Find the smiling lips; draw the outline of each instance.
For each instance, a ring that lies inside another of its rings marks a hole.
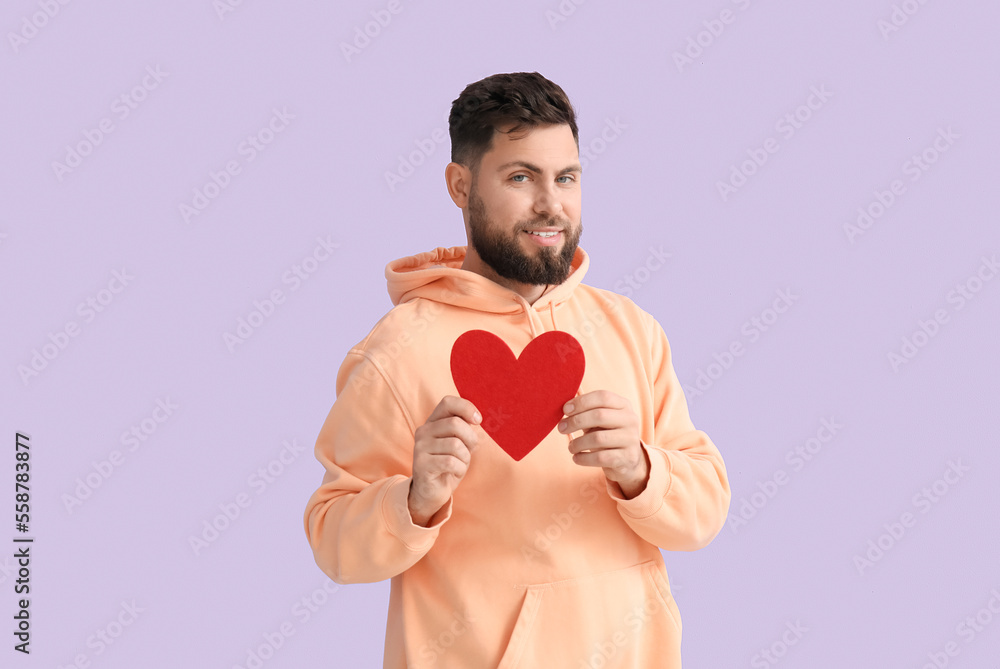
[[[532,239],[537,244],[545,246],[551,246],[556,244],[562,237],[561,228],[542,228],[535,230],[525,231]]]

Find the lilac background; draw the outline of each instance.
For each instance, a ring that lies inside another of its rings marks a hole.
[[[2,8],[0,279],[2,299],[2,489],[12,490],[14,431],[31,435],[33,644],[30,658],[11,650],[14,562],[3,547],[0,574],[4,666],[70,667],[79,655],[96,667],[235,667],[285,623],[292,631],[264,667],[381,667],[389,582],[335,587],[315,566],[302,527],[303,507],[323,476],[311,448],[335,396],[335,374],[346,353],[390,307],[382,271],[393,258],[466,242],[461,217],[443,185],[448,139],[392,189],[385,176],[430,136],[446,137],[449,105],[468,83],[497,72],[538,71],[564,87],[579,113],[581,144],[595,151],[586,168],[583,247],[592,255],[588,284],[623,292],[659,319],[671,341],[677,374],[686,387],[712,372],[711,386],[688,401],[696,426],[710,434],[725,457],[733,489],[732,524],[701,552],[664,554],[683,619],[685,667],[774,666],[757,655],[797,622],[807,630],[777,663],[789,667],[923,667],[951,641],[959,651],[949,667],[1000,667],[1000,613],[985,608],[1000,580],[996,435],[999,280],[975,281],[982,258],[998,254],[998,5],[987,0],[896,4],[907,22],[883,36],[893,2],[790,3],[722,0],[707,3],[409,2],[349,60],[340,48],[389,4],[245,1],[220,15],[210,0],[149,3],[15,1]],[[715,185],[770,137],[780,148],[725,201]],[[844,228],[896,178],[906,186],[891,207],[852,243]],[[233,352],[223,338],[275,288],[287,299]],[[200,214],[186,222],[178,209],[233,159],[242,169]],[[59,178],[52,166],[107,117],[114,128],[77,168]],[[213,542],[196,552],[188,541],[241,493],[252,501]],[[910,360],[894,369],[888,357],[941,308],[948,319]],[[319,236],[340,246],[296,291],[281,277],[313,252]],[[19,370],[71,320],[80,330],[38,374],[23,380]],[[124,462],[70,513],[64,498],[117,449]],[[799,472],[785,456],[817,434],[824,417],[844,425]],[[806,103],[813,86],[833,93],[790,138],[776,131],[776,121]],[[915,182],[903,165],[949,127],[957,138]],[[295,116],[251,162],[239,144],[268,125],[276,108]],[[854,564],[907,511],[916,522],[867,569]],[[121,268],[134,277],[90,323],[76,307],[101,293]],[[147,67],[167,73],[125,119],[111,104],[143,83]],[[783,288],[798,298],[753,342],[750,329]],[[969,469],[934,503],[914,501],[957,460]],[[122,601],[143,609],[108,647],[92,645],[96,630],[116,632]],[[132,452],[120,437],[143,420],[156,430]],[[679,68],[673,56],[701,34],[702,54]],[[752,497],[781,468],[789,477],[772,498]],[[745,347],[728,368],[708,367],[735,342]],[[969,281],[979,292],[959,310],[952,289]],[[650,246],[672,254],[663,268],[647,271]],[[149,421],[160,399],[178,406],[162,424]],[[714,37],[704,25],[728,8],[731,21]],[[251,477],[270,464],[278,473],[262,490]],[[971,639],[958,625],[977,614],[984,623]],[[601,133],[616,118],[623,130],[602,144]]]

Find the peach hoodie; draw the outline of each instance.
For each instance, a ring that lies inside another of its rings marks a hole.
[[[516,293],[461,267],[466,246],[437,249],[388,263],[385,271],[393,307],[347,355],[335,380],[337,397],[319,434],[314,453],[326,470],[322,484],[309,499],[303,518],[317,565],[338,584],[391,581],[384,659],[384,668],[483,669],[680,668],[681,621],[660,550],[693,551],[709,544],[725,524],[731,494],[723,457],[708,436],[694,427],[671,361],[669,344],[659,322],[627,298],[582,283],[590,257],[578,246],[570,276],[531,305]],[[554,430],[520,462],[513,461],[478,425],[479,441],[466,475],[444,507],[423,527],[413,524],[407,508],[415,429],[424,423],[443,396],[458,394],[449,371],[452,342],[469,329],[486,329],[503,338],[517,356],[536,335],[558,328],[575,336],[585,351],[586,367],[579,394],[605,388],[628,399],[641,422],[641,440],[649,455],[651,470],[646,489],[629,501],[599,468],[574,464],[567,447],[571,436]]]

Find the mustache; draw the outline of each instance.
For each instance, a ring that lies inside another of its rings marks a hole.
[[[568,220],[547,219],[543,219],[535,222],[523,222],[521,225],[526,229],[535,229],[551,227],[557,227],[564,231],[569,229],[572,226]]]

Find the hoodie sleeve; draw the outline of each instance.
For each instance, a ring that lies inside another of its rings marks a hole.
[[[451,499],[431,518],[429,527],[418,526],[413,522],[407,506],[415,429],[412,420],[403,407],[395,387],[385,375],[380,365],[364,351],[356,349],[349,353],[338,373],[336,400],[317,438],[315,456],[326,470],[322,484],[309,499],[304,516],[305,530],[317,564],[333,581],[343,584],[381,581],[403,572],[419,560],[434,545],[440,526],[451,517]]]
[[[721,530],[728,514],[731,492],[725,466],[720,452],[705,432],[695,429],[690,418],[685,396],[672,364],[669,343],[661,326],[652,316],[648,316],[652,335],[650,339],[653,383],[653,440],[642,439],[642,444],[649,456],[650,470],[646,488],[632,499],[626,499],[617,483],[607,481],[608,494],[617,501],[620,515],[641,538],[663,549],[677,551],[693,551],[708,545]],[[647,428],[643,425],[643,434],[648,436]]]

